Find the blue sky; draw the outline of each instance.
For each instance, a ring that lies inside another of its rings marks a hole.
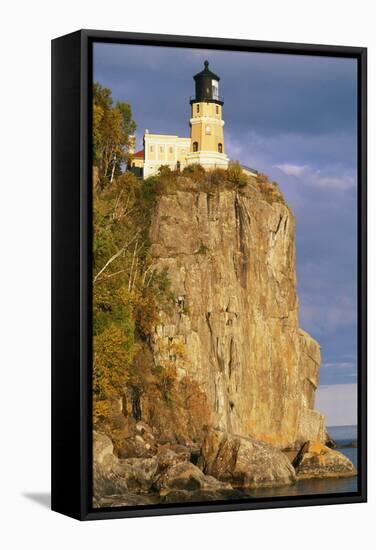
[[[356,423],[356,322],[356,222],[357,122],[356,118],[357,68],[353,59],[171,48],[98,43],[94,45],[94,79],[112,89],[114,99],[131,103],[137,127],[138,146],[145,128],[156,133],[168,133],[189,136],[190,96],[194,94],[194,82],[192,76],[201,70],[205,59],[209,60],[211,69],[221,77],[219,94],[224,98],[225,141],[226,151],[230,157],[267,174],[279,184],[296,217],[297,274],[300,305],[299,312],[301,326],[320,342],[322,353],[321,383],[317,400],[331,425]]]

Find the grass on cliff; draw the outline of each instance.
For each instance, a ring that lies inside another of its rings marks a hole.
[[[181,171],[172,170],[167,166],[162,166],[156,176],[152,176],[147,179],[152,185],[157,195],[173,194],[180,190],[190,190],[190,182],[195,184],[192,190],[207,192],[212,192],[214,188],[219,190],[240,188],[245,187],[248,183],[248,178],[244,173],[239,163],[230,163],[228,170],[220,169],[215,169],[207,172],[201,165],[197,164],[190,165],[186,167]]]
[[[174,194],[178,191],[190,190],[195,191],[208,192],[228,190],[236,190],[242,193],[249,189],[253,190],[260,193],[262,199],[267,201],[270,204],[277,202],[286,204],[283,196],[276,182],[271,182],[265,174],[260,173],[255,177],[246,175],[238,162],[231,162],[226,170],[218,168],[207,172],[201,165],[197,164],[190,165],[184,168],[182,172],[172,170],[167,166],[162,166],[156,176],[151,176],[146,180],[157,196],[162,195]]]

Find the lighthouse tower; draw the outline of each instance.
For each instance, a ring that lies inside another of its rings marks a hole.
[[[187,164],[200,163],[205,169],[222,168],[228,168],[228,158],[225,153],[224,136],[223,130],[224,122],[222,119],[223,101],[219,98],[219,83],[220,77],[209,70],[209,61],[204,61],[204,69],[193,77],[195,81],[195,97],[190,100],[191,110],[190,126],[191,130],[191,146],[189,154],[187,156]]]

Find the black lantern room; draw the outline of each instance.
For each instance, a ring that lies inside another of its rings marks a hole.
[[[209,102],[216,103],[223,106],[223,102],[219,97],[219,83],[220,77],[209,70],[209,62],[206,60],[204,63],[204,69],[193,77],[195,81],[195,98],[190,100],[190,103],[205,102]]]

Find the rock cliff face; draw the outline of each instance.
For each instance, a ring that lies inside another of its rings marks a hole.
[[[198,183],[182,178],[178,190],[160,196],[150,229],[151,249],[154,265],[159,270],[166,268],[177,300],[173,311],[159,313],[159,320],[151,339],[151,349],[156,364],[168,360],[174,363],[179,381],[190,380],[196,383],[206,398],[210,417],[191,419],[205,431],[204,423],[228,433],[255,438],[279,448],[299,448],[306,440],[325,442],[324,417],[314,409],[314,396],[318,381],[320,362],[320,349],[318,343],[299,327],[295,264],[294,217],[282,197],[272,201],[256,183],[237,189],[222,188],[203,191]]]

